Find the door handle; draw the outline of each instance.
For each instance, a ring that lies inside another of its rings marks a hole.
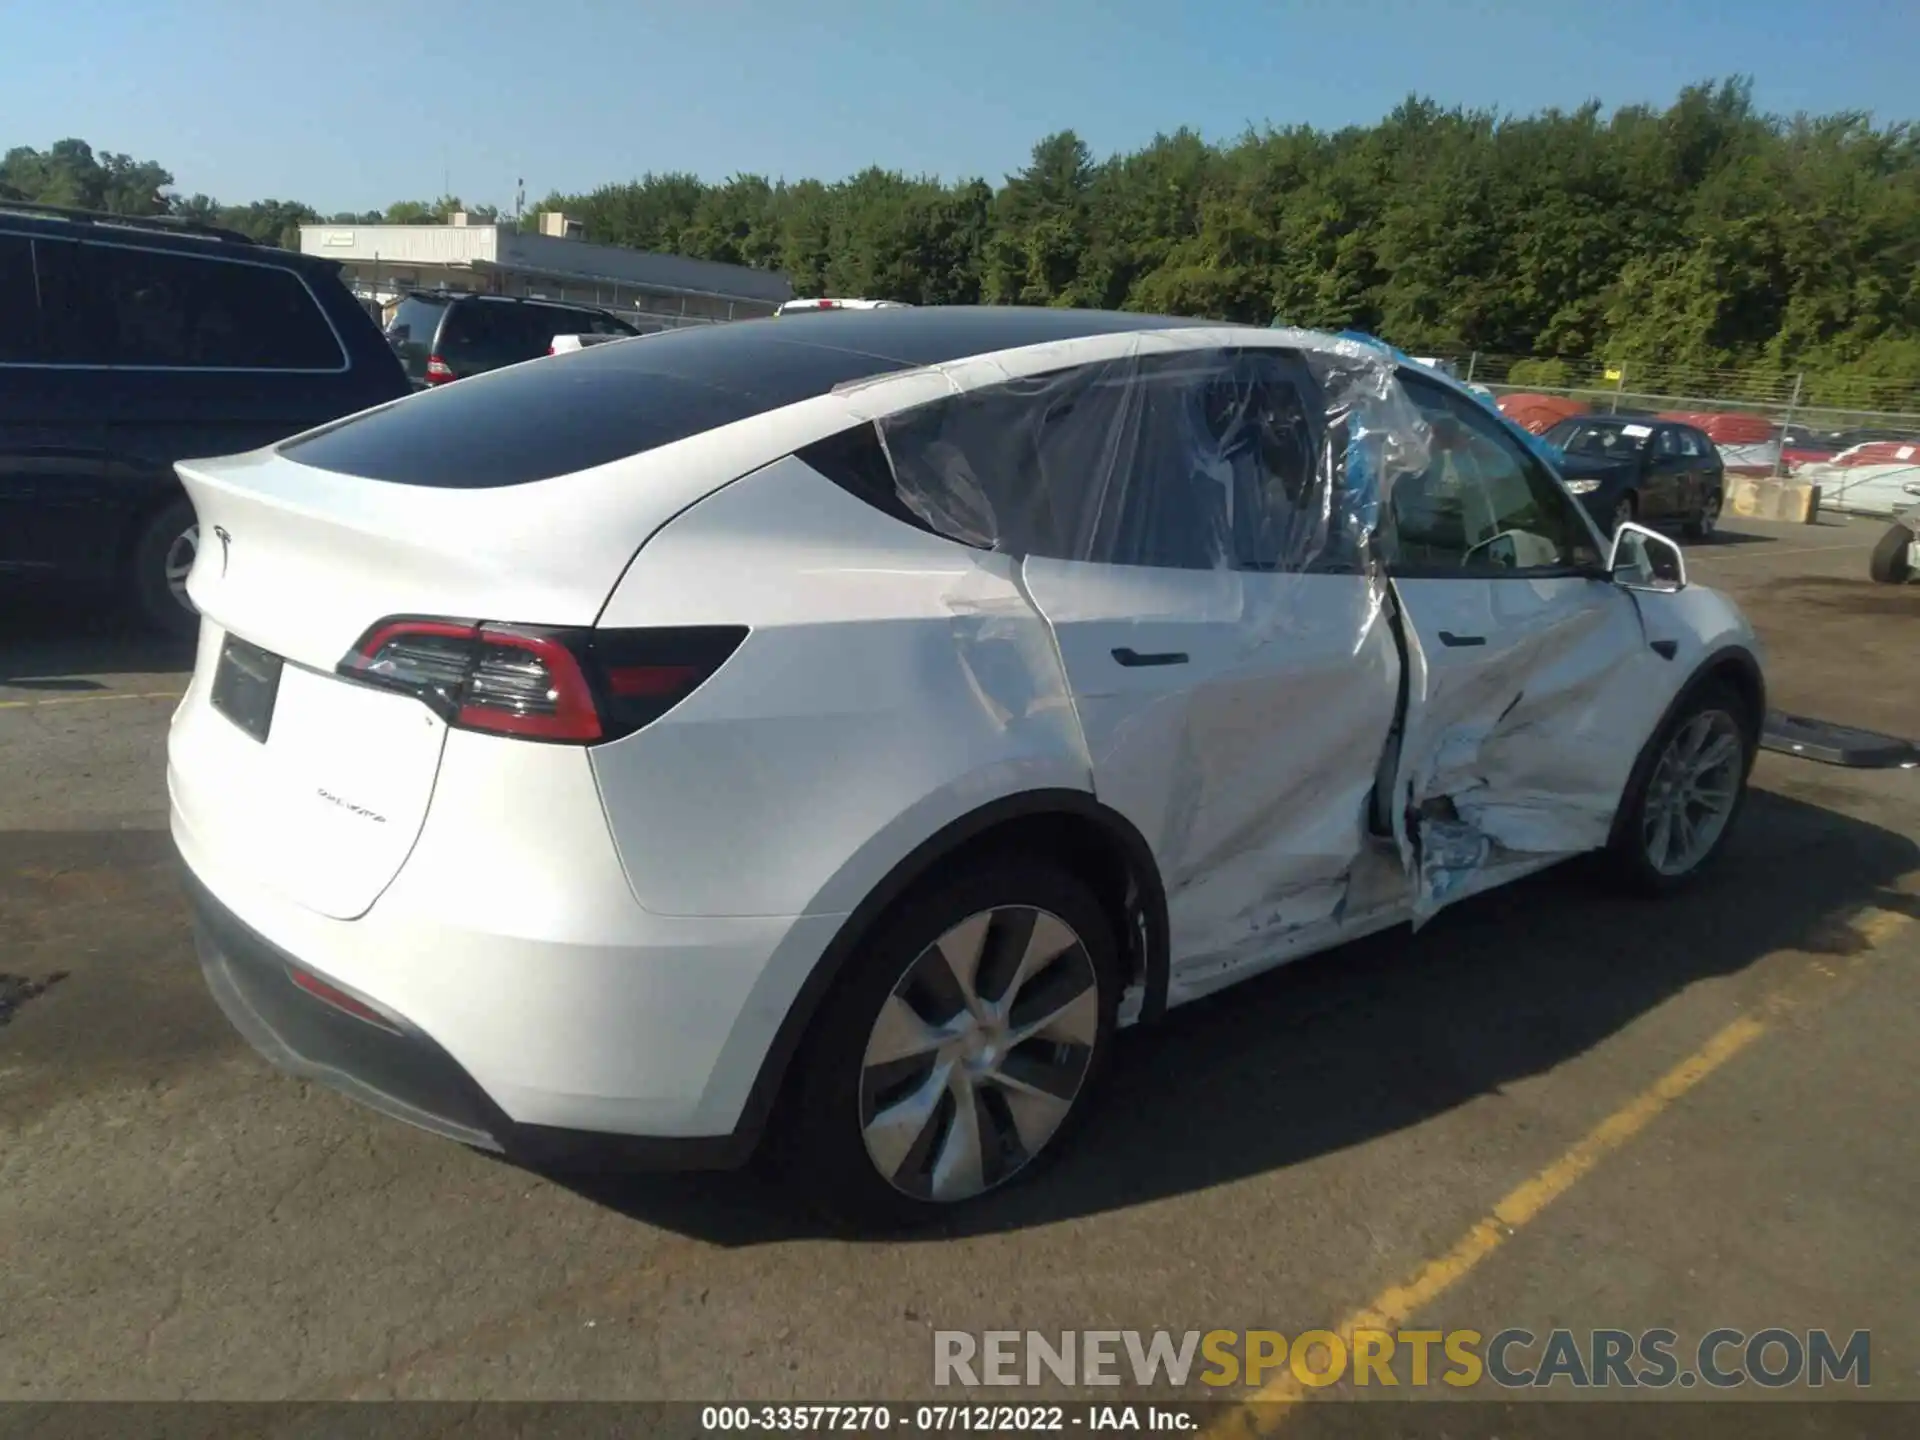
[[[1437,635],[1444,646],[1455,647],[1480,646],[1486,643],[1485,637],[1477,635],[1463,635],[1444,630],[1440,630]]]
[[[1184,652],[1141,653],[1127,647],[1116,647],[1112,651],[1113,658],[1122,665],[1130,667],[1187,664],[1189,656]]]

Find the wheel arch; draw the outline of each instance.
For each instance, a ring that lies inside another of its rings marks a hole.
[[[135,553],[148,529],[161,514],[177,502],[184,501],[192,508],[191,497],[176,476],[170,484],[158,484],[121,509],[119,523],[121,528],[113,552],[115,556],[113,579],[118,584],[130,584],[130,572]]]
[[[1151,1023],[1165,1012],[1169,965],[1169,925],[1165,889],[1149,844],[1130,821],[1083,790],[1047,789],[1022,792],[993,801],[947,824],[901,859],[851,912],[808,975],[777,1030],[752,1084],[735,1134],[756,1144],[775,1116],[792,1063],[850,960],[887,915],[946,871],[988,855],[1022,851],[1058,861],[1088,883],[1108,909],[1129,968],[1128,983],[1143,986],[1139,1023]]]
[[[1767,693],[1764,675],[1758,660],[1750,650],[1741,645],[1725,645],[1711,652],[1699,663],[1662,720],[1663,725],[1674,710],[1706,685],[1723,682],[1746,702],[1753,741],[1757,745],[1767,711]]]
[[[1649,766],[1653,763],[1655,746],[1673,720],[1702,690],[1713,684],[1725,684],[1746,702],[1751,742],[1748,753],[1749,773],[1757,754],[1766,713],[1766,691],[1764,675],[1757,657],[1745,645],[1725,644],[1705,654],[1662,711],[1643,744],[1617,806],[1609,843],[1617,840],[1626,815],[1628,799],[1643,782]]]

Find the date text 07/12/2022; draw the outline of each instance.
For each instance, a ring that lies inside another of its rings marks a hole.
[[[864,1434],[893,1431],[912,1434],[982,1434],[1141,1431],[1188,1433],[1200,1431],[1203,1422],[1194,1407],[1160,1403],[1034,1404],[1029,1405],[938,1403],[910,1405],[722,1405],[702,1407],[702,1433],[784,1433],[818,1431]]]

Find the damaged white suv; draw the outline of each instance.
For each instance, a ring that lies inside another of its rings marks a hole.
[[[1756,639],[1731,602],[1686,582],[1676,547],[1633,526],[1610,548],[1541,458],[1459,384],[1375,347],[1309,333],[1059,310],[903,308],[703,327],[531,362],[397,402],[249,455],[180,466],[206,534],[188,588],[203,618],[195,678],[172,723],[168,783],[209,985],[235,1024],[273,1061],[432,1131],[542,1165],[585,1158],[706,1167],[770,1154],[829,1211],[867,1221],[909,1218],[992,1191],[1059,1146],[1110,1054],[1115,1031],[1293,958],[1402,922],[1582,852],[1605,851],[1642,887],[1676,887],[1721,847],[1742,801],[1765,704]]]

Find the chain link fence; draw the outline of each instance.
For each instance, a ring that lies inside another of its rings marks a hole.
[[[1640,413],[1683,417],[1715,434],[1732,468],[1752,473],[1786,474],[1806,460],[1817,460],[1869,441],[1920,440],[1920,378],[1888,379],[1783,372],[1768,368],[1721,368],[1669,362],[1507,355],[1483,351],[1433,355],[1461,380],[1484,387],[1498,398],[1541,396],[1560,403],[1534,406],[1542,422],[1557,412]],[[1525,408],[1510,401],[1504,408],[1517,412]]]

